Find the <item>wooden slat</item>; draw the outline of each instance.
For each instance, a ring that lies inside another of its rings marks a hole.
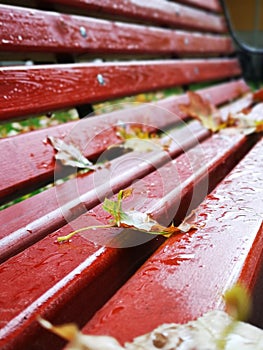
[[[120,237],[113,230],[84,233],[76,236],[70,244],[59,245],[54,243],[56,237],[70,232],[74,228],[97,223],[103,224],[107,222],[109,218],[100,205],[57,232],[48,236],[25,251],[3,263],[0,270],[2,282],[0,286],[1,316],[0,345],[12,350],[19,344],[19,349],[26,349],[29,341],[32,348],[34,344],[34,333],[37,327],[36,322],[36,315],[41,315],[50,319],[56,315],[56,322],[61,321],[61,315],[65,323],[71,320],[77,320],[81,323],[89,318],[95,310],[128,275],[129,264],[133,265],[136,261],[152,252],[153,245],[160,244],[161,240],[157,241],[140,233],[130,232],[127,236],[120,232]],[[184,214],[189,198],[187,194],[193,191],[194,197],[198,195],[193,202],[200,202],[209,188],[215,185],[244,154],[249,146],[246,136],[241,135],[227,136],[213,135],[213,137],[203,143],[203,147],[197,147],[133,185],[134,189],[133,197],[125,205],[150,213],[156,218],[167,224],[175,214],[179,217]],[[38,334],[37,341],[46,346],[50,343],[50,335],[45,333],[42,339]],[[119,246],[133,246],[133,249],[114,249]],[[140,244],[151,239],[149,246]],[[173,186],[176,178],[179,186]],[[208,173],[210,181],[206,183]],[[100,320],[102,325],[107,321]],[[51,348],[55,349],[53,341]]]
[[[0,68],[0,119],[5,120],[17,116],[42,113],[48,111],[86,103],[91,103],[153,90],[168,88],[173,86],[211,80],[216,80],[238,76],[241,72],[238,61],[234,59],[196,59],[194,60],[169,60],[109,63],[81,64],[72,64],[43,66]]]
[[[263,207],[262,194],[263,182],[262,173],[263,159],[262,154],[263,142],[261,141],[200,206],[196,212],[196,224],[201,225],[199,229],[188,234],[175,236],[169,239],[126,284],[95,316],[84,329],[84,333],[97,334],[109,334],[114,336],[122,342],[132,340],[132,338],[150,331],[160,324],[173,322],[182,323],[195,319],[211,309],[224,309],[222,294],[236,282],[241,281],[252,291],[262,264],[263,230],[262,219]],[[262,313],[262,303],[255,307],[260,307]]]
[[[219,0],[179,0],[178,2],[188,5],[206,9],[211,11],[220,12],[222,10],[220,5]]]
[[[121,119],[124,123],[133,122],[141,123],[145,126],[150,126],[160,130],[173,124],[186,117],[180,110],[179,105],[188,101],[187,96],[176,96],[168,98],[151,105],[144,105],[134,108],[117,111],[113,113],[92,118],[85,119],[80,122],[74,122],[45,130],[39,130],[34,132],[0,140],[1,157],[0,190],[1,200],[6,201],[16,197],[49,182],[53,180],[54,172],[54,151],[50,144],[45,141],[48,136],[56,136],[62,138],[71,139],[73,136],[73,143],[80,148],[87,158],[94,159],[108,147],[113,144],[121,142],[114,127]],[[218,105],[238,97],[248,91],[248,87],[242,79],[235,82],[227,83],[201,90],[200,94],[215,104]],[[251,102],[251,97],[247,97],[246,105]],[[89,147],[85,147],[89,139]]]
[[[161,24],[167,26],[191,29],[197,29],[200,31],[205,31],[221,33],[226,32],[226,26],[224,20],[219,16],[199,10],[168,1],[160,0],[153,0],[150,2],[146,0],[135,1],[129,0],[118,0],[113,2],[110,0],[103,0],[99,1],[93,0],[45,0],[46,3],[67,5],[101,13],[120,16],[125,18],[129,18],[143,21],[147,21],[151,23]]]
[[[8,6],[0,5],[0,22],[2,23],[0,35],[0,50],[25,51],[34,51],[82,53],[105,53],[110,54],[115,53],[136,54],[185,54],[202,53],[202,57],[206,54],[229,54],[234,50],[230,38],[208,35],[192,34],[187,32],[166,30],[150,27],[140,26],[73,16]],[[38,28],[37,32],[34,28]]]

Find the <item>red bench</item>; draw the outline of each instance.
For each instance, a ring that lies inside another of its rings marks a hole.
[[[231,284],[243,280],[253,294],[256,306],[252,321],[260,324],[261,301],[259,296],[262,242],[262,134],[222,133],[213,134],[182,111],[181,105],[190,103],[186,91],[150,103],[138,104],[114,111],[0,139],[1,159],[0,191],[2,205],[57,181],[55,185],[0,211],[0,277],[0,348],[5,349],[61,349],[65,343],[39,326],[37,319],[39,315],[55,323],[75,322],[85,333],[114,335],[123,343],[164,322],[183,322],[193,319],[214,308],[223,308],[222,294]],[[0,5],[0,39],[1,55],[0,80],[1,98],[0,117],[2,123],[8,123],[67,108],[75,108],[83,118],[97,103],[122,97],[176,87],[191,88],[200,83],[207,85],[198,90],[198,94],[220,108],[223,116],[240,111],[253,103],[253,96],[242,76],[242,72],[217,1],[143,1],[74,1],[59,0],[38,2],[39,7],[28,6]],[[128,230],[112,228],[83,231],[64,244],[58,244],[55,239],[82,227],[108,223],[110,218],[101,205],[103,200],[130,186],[134,189],[132,196],[123,202],[128,207],[150,214],[163,225],[179,224],[191,210],[195,209],[195,223],[200,224],[198,229],[166,238]],[[119,129],[124,125],[134,125],[150,133],[165,131],[164,143],[167,147],[142,152],[138,150],[118,154],[118,149],[109,150],[110,146],[123,143]],[[92,162],[99,161],[110,153],[110,159],[94,171],[78,175],[75,168],[65,167],[55,159],[56,152],[48,139],[53,136],[73,144]]]

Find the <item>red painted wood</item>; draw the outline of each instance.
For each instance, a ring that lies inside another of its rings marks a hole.
[[[262,152],[263,142],[261,141],[199,207],[196,213],[194,222],[202,226],[196,231],[192,231],[188,234],[175,236],[169,239],[115,295],[94,317],[84,328],[84,333],[99,334],[111,334],[122,342],[130,340],[134,337],[148,332],[160,324],[172,322],[181,323],[197,318],[207,311],[215,308],[224,309],[222,293],[240,279],[252,290],[260,267],[262,263],[262,239],[263,235],[262,216],[263,207],[262,196],[263,181],[262,174],[263,159]]]
[[[98,204],[110,193],[115,193],[133,183],[136,179],[141,178],[193,146],[210,135],[209,131],[204,128],[197,122],[193,122],[178,129],[170,130],[168,135],[164,136],[164,140],[169,140],[169,151],[157,150],[143,154],[137,151],[115,159],[96,171],[69,181],[57,187],[33,197],[25,202],[21,202],[9,208],[4,211],[0,211],[0,223],[1,227],[0,238],[0,261],[5,260],[19,251],[36,242],[49,233],[60,227]]]
[[[97,190],[94,190],[94,179],[100,179],[99,175],[94,173],[79,177],[77,181],[71,180],[61,185],[57,188],[53,188],[39,194],[0,212],[0,224],[1,228],[0,237],[0,261],[4,260],[27,246],[32,244],[54,230],[65,224],[65,218],[61,209],[62,204],[69,203],[73,204],[67,206],[67,213],[71,212],[70,219],[72,219],[99,203],[100,199],[105,197],[109,191],[114,193],[132,183],[135,178],[139,178],[151,171],[154,163],[155,168],[167,161],[167,153],[164,157],[161,153],[159,158],[151,154],[147,154],[135,159],[134,154],[124,156],[120,159],[112,160],[110,169],[114,169],[115,164],[124,164],[124,169],[118,172],[118,176],[112,174],[107,176],[111,180],[111,184],[106,183],[103,176],[103,185],[97,180],[96,186],[100,185],[100,198],[97,195]],[[173,158],[182,152],[190,147],[197,141],[205,137],[208,133],[197,122],[193,122],[187,125],[186,133],[182,129],[168,132],[176,143],[169,146],[169,155]],[[227,116],[230,110],[233,113],[249,105],[251,101],[250,99],[242,99],[220,110],[222,114]],[[210,91],[210,97],[213,91],[216,92],[215,88],[202,91]],[[130,159],[130,167],[126,168],[127,159]],[[120,179],[119,174],[125,173],[126,175]],[[225,85],[224,93],[229,86]],[[99,174],[105,170],[97,170]],[[145,157],[148,161],[143,164]],[[182,97],[178,99],[182,102]],[[69,213],[67,217],[69,221]]]
[[[226,27],[223,19],[219,16],[203,11],[167,1],[155,0],[149,2],[146,0],[135,1],[119,0],[113,2],[110,0],[103,0],[99,1],[93,0],[49,0],[48,3],[67,5],[101,13],[120,16],[126,18],[130,18],[138,21],[139,20],[160,24],[167,26],[197,29],[199,31],[220,32],[218,33],[226,32]]]
[[[218,0],[179,0],[179,2],[187,5],[194,6],[217,12],[221,12],[221,8],[220,4]]]
[[[54,151],[50,144],[45,141],[47,137],[52,135],[62,138],[69,138],[72,136],[75,145],[80,148],[87,158],[93,159],[105,150],[110,145],[120,142],[115,130],[114,125],[121,120],[126,123],[131,121],[141,123],[145,126],[152,126],[158,129],[162,129],[177,122],[186,117],[180,110],[179,105],[188,101],[187,95],[171,97],[152,105],[144,105],[135,107],[125,111],[121,110],[113,113],[92,118],[85,119],[80,122],[74,122],[45,130],[41,130],[5,139],[0,140],[1,158],[0,187],[0,193],[2,201],[6,201],[37,188],[53,179],[54,171]],[[248,87],[242,79],[235,82],[227,83],[206,89],[200,90],[200,94],[209,99],[215,104],[218,105],[231,100],[248,91]],[[250,103],[251,99],[248,95],[248,100],[244,101],[246,106]],[[86,148],[87,140],[90,140],[87,147]],[[71,130],[75,130],[74,134]]]
[[[159,28],[148,27],[100,20],[89,18],[73,16],[9,6],[0,5],[0,21],[2,24],[0,35],[0,46],[1,50],[14,51],[36,51],[82,53],[105,53],[110,54],[115,53],[138,54],[185,54],[202,53],[202,57],[206,54],[229,54],[234,50],[230,38],[210,35],[202,35],[178,31],[166,30]],[[81,36],[81,30],[86,32]],[[38,28],[37,32],[34,28]]]
[[[152,243],[148,248],[139,245],[132,249],[114,249],[114,247],[135,245],[149,239],[140,233],[131,232],[126,235],[115,236],[104,230],[94,231],[80,234],[73,239],[71,243],[60,245],[54,243],[56,237],[70,232],[78,227],[97,223],[106,223],[109,218],[100,205],[59,230],[2,264],[0,268],[1,283],[0,288],[1,329],[0,345],[8,349],[14,349],[19,342],[19,349],[28,348],[28,341],[34,347],[34,333],[38,329],[35,321],[36,315],[40,314],[45,317],[52,318],[56,315],[56,321],[63,321],[77,320],[81,323],[89,318],[94,311],[95,295],[97,303],[95,307],[99,307],[114,289],[118,288],[123,279],[127,278],[127,270],[133,260],[134,264],[142,253],[145,258],[152,250]],[[186,210],[189,199],[188,195],[194,188],[194,203],[200,202],[207,189],[205,185],[204,177],[209,173],[211,183],[206,183],[208,187],[214,186],[244,154],[249,146],[246,137],[239,135],[221,137],[220,135],[215,135],[210,139],[204,142],[201,147],[194,148],[186,154],[181,156],[133,185],[134,191],[133,197],[125,202],[125,206],[150,213],[156,218],[167,224],[174,215],[181,216]],[[36,334],[37,340],[44,346],[50,345],[50,337],[46,333],[42,338]],[[155,239],[153,245],[160,244]],[[84,295],[79,294],[82,287]],[[179,187],[175,187],[174,183],[179,183]],[[100,244],[107,245],[101,249]],[[114,281],[115,286],[110,285]]]
[[[197,82],[221,79],[238,76],[241,72],[237,59],[195,59],[197,60],[172,61],[174,60],[146,61],[127,63],[79,64],[71,64],[47,66],[40,66],[0,68],[0,119],[5,120],[11,117],[29,114],[35,114],[56,109],[68,107],[85,103],[91,103],[153,90],[168,88],[173,86]]]

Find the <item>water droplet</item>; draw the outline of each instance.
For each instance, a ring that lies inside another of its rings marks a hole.
[[[23,39],[21,35],[18,35],[18,40],[20,41],[24,40]]]
[[[100,85],[105,85],[105,81],[103,75],[102,74],[98,74],[97,77],[97,81],[98,81]]]
[[[2,39],[2,44],[6,44],[10,43],[10,41],[6,39]]]
[[[86,38],[87,36],[87,32],[85,27],[81,26],[79,30],[82,37]]]

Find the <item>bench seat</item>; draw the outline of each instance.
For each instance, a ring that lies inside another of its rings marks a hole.
[[[165,322],[185,322],[196,318],[212,308],[224,309],[222,293],[237,281],[243,281],[252,293],[256,307],[250,321],[261,324],[260,303],[262,236],[262,133],[245,134],[232,128],[213,133],[183,110],[182,106],[192,102],[188,91],[194,89],[203,100],[218,108],[223,119],[242,111],[248,111],[255,104],[253,93],[245,80],[218,1],[182,0],[175,2],[163,0],[141,1],[48,0],[35,2],[29,0],[24,6],[13,0],[0,4],[0,102],[0,121],[5,125],[27,121],[34,130],[34,118],[47,114],[53,120],[54,114],[74,107],[80,119],[1,138],[0,209],[0,348],[5,350],[44,349],[60,350],[66,343],[42,328],[36,319],[41,316],[55,323],[75,322],[85,333],[114,335],[123,344]],[[112,216],[103,209],[104,198],[117,198],[119,191],[132,187],[132,195],[123,201],[123,207],[147,213],[164,226],[178,225],[194,210],[193,220],[198,228],[167,238],[117,227],[82,230],[67,242],[58,243],[57,238],[88,226],[108,224]],[[96,166],[94,170],[81,172],[75,167],[65,166],[56,159],[57,153],[52,144],[52,138],[58,138],[67,145],[73,145]],[[153,144],[153,135],[159,134],[158,144],[144,149],[125,149],[120,129],[136,128],[149,136],[141,142]],[[156,93],[150,103],[128,102],[117,99],[149,93]],[[107,111],[93,112],[97,105],[105,102]]]
[[[254,290],[260,293],[256,286],[262,265],[262,170],[262,150],[263,144],[262,139],[229,174],[207,197],[194,212],[194,222],[201,227],[182,235],[175,235],[166,240],[138,271],[105,305],[87,324],[82,331],[88,334],[105,334],[114,336],[121,342],[130,341],[135,337],[148,332],[163,323],[183,323],[197,318],[212,309],[224,309],[223,293],[239,280],[246,284],[252,292]],[[254,296],[258,302],[254,311],[258,325],[263,326],[259,316],[262,311],[262,298],[258,295]]]

